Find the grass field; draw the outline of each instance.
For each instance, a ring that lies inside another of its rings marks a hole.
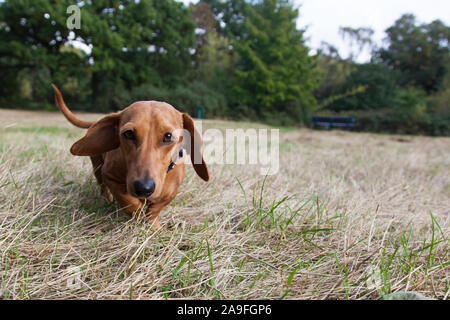
[[[90,159],[70,156],[69,147],[84,131],[73,127],[58,113],[0,110],[0,299],[160,299],[169,298],[226,299],[378,299],[385,294],[402,291],[417,291],[430,298],[449,299],[449,292],[450,142],[450,138],[434,138],[286,129],[280,132],[281,169],[277,176],[260,176],[258,167],[238,165],[210,165],[211,181],[206,184],[196,176],[191,167],[176,199],[161,214],[162,232],[152,233],[144,222],[130,219],[115,206],[105,203],[91,173]],[[219,121],[205,121],[204,127],[226,128],[253,125]],[[84,114],[79,117],[88,120],[97,119],[100,115]]]

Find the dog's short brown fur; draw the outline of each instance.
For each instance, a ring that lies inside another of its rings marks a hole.
[[[111,202],[114,198],[121,208],[128,214],[138,213],[142,212],[142,207],[146,206],[146,214],[155,229],[160,230],[159,212],[174,199],[185,176],[185,168],[184,161],[177,161],[173,169],[169,170],[169,166],[178,153],[183,144],[183,140],[188,138],[187,149],[196,172],[205,181],[209,181],[209,172],[201,154],[202,141],[192,119],[188,114],[179,112],[169,104],[155,101],[146,101],[136,102],[119,112],[111,114],[95,122],[86,122],[75,117],[65,104],[61,94],[57,87],[53,85],[56,103],[66,118],[76,126],[88,129],[86,135],[74,144],[70,150],[73,155],[82,156],[90,156],[93,166],[95,176],[101,186],[104,193]],[[183,128],[188,134],[182,135]],[[171,139],[167,139],[167,134],[172,135]]]

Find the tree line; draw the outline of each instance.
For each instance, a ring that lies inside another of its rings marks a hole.
[[[324,44],[323,49],[314,53],[305,43],[305,30],[297,28],[300,11],[290,0],[202,0],[194,5],[186,6],[176,0],[100,0],[96,1],[52,0],[6,0],[0,3],[0,107],[54,110],[54,104],[50,83],[56,83],[73,109],[101,112],[117,111],[137,100],[163,100],[195,116],[197,107],[203,105],[207,117],[263,121],[271,124],[293,126],[308,125],[312,114],[334,114],[355,116],[360,130],[418,133],[437,135],[450,134],[449,81],[449,27],[439,20],[428,24],[419,24],[413,15],[404,15],[386,32],[388,44],[378,49],[371,40],[373,33],[369,28],[342,28],[341,33],[359,48],[371,47],[372,61],[362,64],[356,62],[356,56],[343,59],[331,45]],[[81,28],[69,30],[67,26],[67,7],[77,3],[81,13]]]
[[[357,129],[369,131],[435,135],[450,135],[450,28],[439,20],[426,24],[419,23],[413,14],[405,14],[386,30],[386,45],[379,47],[372,41],[373,30],[369,28],[341,28],[342,35],[356,45],[356,52],[345,59],[340,56],[336,48],[328,44],[323,44],[323,51],[319,58],[319,65],[325,77],[315,94],[319,104],[320,113],[354,116],[357,120]],[[368,47],[371,52],[371,60],[367,63],[356,63],[355,59],[362,49]]]

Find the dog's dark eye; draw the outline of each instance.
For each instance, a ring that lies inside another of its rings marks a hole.
[[[132,141],[136,140],[136,138],[135,134],[132,130],[128,130],[126,131],[121,135],[125,136],[123,137],[129,140],[133,140]]]
[[[173,141],[172,138],[172,134],[170,133],[166,133],[163,138],[163,143],[168,144],[172,142]]]

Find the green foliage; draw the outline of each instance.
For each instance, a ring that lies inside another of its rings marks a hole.
[[[420,120],[424,120],[426,116],[426,95],[422,91],[412,88],[407,89],[403,89],[398,91],[394,105],[393,111],[393,115],[397,120],[401,122],[407,127],[411,127]]]
[[[382,48],[378,54],[381,61],[393,69],[399,71],[401,77],[400,82],[403,87],[413,86],[431,93],[439,90],[447,72],[450,59],[450,49],[449,45],[450,37],[450,27],[446,26],[442,21],[438,20],[434,21],[429,24],[417,25],[415,16],[411,14],[406,14],[396,21],[394,25],[386,30],[389,41],[389,48]]]
[[[244,37],[246,31],[244,22],[248,16],[252,1],[240,0],[201,0],[200,3],[206,3],[210,5],[213,14],[217,21],[217,29],[220,34],[229,38],[239,40]]]
[[[304,30],[296,28],[300,12],[291,0],[202,0],[188,7],[175,0],[100,0],[96,1],[6,0],[0,2],[0,69],[3,80],[0,84],[0,107],[55,110],[50,82],[61,88],[68,103],[73,109],[101,112],[117,111],[137,100],[156,100],[165,101],[195,116],[198,105],[205,107],[206,116],[263,121],[275,125],[295,126],[309,123],[312,114],[317,111],[356,115],[358,130],[382,131],[439,135],[450,134],[449,47],[450,28],[438,20],[428,24],[418,24],[413,15],[404,15],[386,30],[389,42],[385,48],[375,49],[370,28],[340,28],[342,35],[350,39],[352,54],[349,59],[341,59],[336,48],[328,44],[315,56],[305,44]],[[67,7],[74,4],[81,8],[81,29],[69,30],[66,24],[68,16]],[[368,46],[374,53],[370,63],[359,64],[352,60]]]
[[[333,95],[328,97],[319,105],[319,109],[327,108],[331,109],[329,106],[333,104],[333,103],[337,101],[341,102],[338,104],[342,105],[342,99],[353,96],[359,94],[364,94],[367,90],[368,86],[363,85],[359,85],[355,87],[350,89],[345,92]]]
[[[348,27],[340,27],[339,32],[344,40],[350,41],[350,47],[351,51],[349,60],[355,60],[363,51],[366,46],[372,49],[374,45],[372,37],[375,33],[373,29],[365,27],[356,28]],[[356,53],[353,52],[353,48],[355,45],[357,46]]]
[[[7,70],[8,82],[1,86],[0,90],[8,99],[15,98],[19,101],[34,101],[43,105],[54,102],[50,85],[51,81],[63,88],[67,100],[76,106],[80,104],[92,111],[109,111],[122,108],[134,100],[130,95],[131,89],[145,83],[156,85],[169,84],[174,87],[182,81],[192,62],[192,55],[190,51],[194,43],[194,33],[195,23],[192,19],[189,10],[177,1],[154,1],[150,0],[134,1],[115,1],[103,0],[92,2],[76,1],[81,10],[81,29],[71,31],[66,27],[67,7],[74,4],[73,1],[58,1],[57,5],[51,0],[3,1],[0,5],[0,69]],[[75,40],[91,48],[90,53],[73,48],[71,40]],[[28,89],[14,91],[14,88]]]
[[[320,67],[326,78],[315,94],[322,109],[321,114],[325,115],[327,111],[339,115],[356,117],[356,130],[413,134],[442,135],[450,135],[450,114],[449,99],[450,95],[449,66],[450,51],[449,45],[450,28],[438,20],[428,24],[418,25],[413,15],[408,14],[403,16],[391,27],[386,30],[389,42],[388,47],[375,50],[370,63],[358,64],[350,59],[343,61],[331,46],[320,55]],[[344,33],[350,33],[352,39],[361,45],[371,44],[370,32],[359,29],[343,28]],[[361,37],[360,30],[364,31]]]
[[[178,1],[129,0],[61,1],[56,4],[51,0],[14,0],[0,2],[0,67],[7,80],[0,85],[1,106],[53,109],[54,105],[50,83],[56,83],[62,90],[67,101],[73,108],[101,112],[116,111],[139,99],[163,100],[175,105],[180,109],[195,115],[198,105],[204,106],[208,117],[221,116],[256,119],[295,125],[306,121],[316,104],[312,91],[319,85],[319,74],[316,67],[316,58],[309,55],[309,50],[304,44],[303,31],[296,28],[297,11],[288,0],[247,1],[243,0],[221,1],[217,0],[203,1],[188,8]],[[81,29],[69,30],[66,25],[67,7],[75,3],[81,8]],[[81,45],[88,50],[76,49]]]
[[[345,83],[348,77],[356,67],[352,61],[341,59],[337,51],[337,49],[330,45],[324,44],[326,47],[320,52],[318,60],[318,67],[319,71],[322,75],[323,79],[319,87],[316,89],[314,93],[320,105],[323,105],[323,101],[328,99],[333,96],[341,94],[341,89]]]
[[[204,106],[208,115],[213,116],[223,116],[226,114],[227,106],[226,100],[224,96],[212,90],[202,82],[195,81],[189,83],[186,85],[180,85],[174,88],[162,87],[156,87],[151,85],[145,84],[135,88],[132,90],[130,95],[133,96],[134,100],[152,100],[163,101],[171,104],[181,111],[196,115],[197,106]]]
[[[204,0],[200,2],[201,10],[196,11],[196,18],[198,25],[202,25],[206,33],[199,36],[198,42],[202,45],[198,48],[196,76],[219,95],[226,97],[228,107],[227,116],[234,119],[261,120],[275,124],[283,124],[298,125],[308,122],[311,112],[316,106],[316,101],[311,92],[319,85],[319,73],[316,67],[316,58],[309,55],[309,49],[304,45],[303,30],[296,29],[296,20],[298,16],[298,10],[294,9],[290,1],[278,0],[247,1],[241,0],[222,1],[218,0]],[[210,16],[215,16],[216,24],[211,23]]]
[[[311,93],[319,84],[315,58],[309,55],[309,51],[303,42],[303,30],[296,29],[296,20],[298,16],[298,10],[293,8],[289,1],[264,0],[254,5],[248,9],[248,15],[244,22],[245,30],[240,41],[235,41],[234,43],[238,60],[234,71],[235,81],[232,91],[234,104],[242,104],[249,107],[262,119],[268,119],[275,115],[286,113],[288,117],[290,109],[297,111],[303,108],[311,109],[315,107],[315,100]]]
[[[231,75],[234,64],[234,60],[229,47],[230,39],[221,36],[217,33],[211,32],[205,35],[203,43],[196,58],[197,66],[195,73],[195,78],[199,79],[211,88],[221,93],[225,93],[230,81],[229,79]]]
[[[175,88],[172,96],[167,100],[169,101],[183,111],[195,115],[197,106],[204,106],[208,115],[211,116],[221,116],[225,114],[226,106],[226,101],[225,97],[207,87],[204,83],[195,81],[184,86],[179,86]]]
[[[79,76],[84,70],[86,63],[79,51],[73,50],[64,50],[69,36],[69,31],[66,26],[66,8],[72,3],[68,1],[60,1],[56,2],[45,0],[24,0],[20,1],[5,1],[0,4],[0,69],[3,75],[0,91],[2,96],[1,103],[7,106],[14,106],[16,102],[32,101],[45,102],[49,96],[48,84],[52,81],[59,81],[66,78],[68,74]]]
[[[130,1],[115,1],[111,7],[110,1],[96,1],[86,13],[87,24],[91,23],[90,28],[83,26],[81,31],[86,34],[82,35],[82,39],[90,39],[85,43],[93,45],[91,57],[93,58],[92,92],[94,105],[102,111],[113,110],[124,107],[134,100],[128,93],[135,87],[145,83],[156,85],[169,84],[173,85],[180,82],[192,61],[192,56],[189,51],[194,42],[194,31],[195,25],[188,10],[182,4],[175,1],[148,1]]]
[[[427,103],[428,109],[434,113],[450,114],[450,72],[447,73],[440,90],[432,95],[428,96]],[[449,68],[448,70],[450,70],[450,66]]]
[[[365,110],[369,110],[387,108],[393,105],[397,89],[395,78],[395,73],[381,65],[373,63],[366,63],[368,64],[357,65],[354,71],[350,73],[345,82],[342,84],[338,94],[344,96],[330,104],[326,107],[331,110],[337,111],[356,110],[360,109]]]
[[[429,116],[429,120],[425,123],[423,125],[425,129],[425,134],[427,134],[433,136],[450,136],[450,113],[448,110],[447,112],[439,113],[431,113]]]

